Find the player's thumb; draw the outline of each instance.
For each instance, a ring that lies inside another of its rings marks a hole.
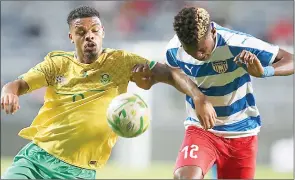
[[[204,123],[203,118],[199,115],[197,115],[197,117],[199,120],[199,121],[204,128]]]
[[[237,60],[235,61],[234,61],[237,65],[241,67],[243,63]]]

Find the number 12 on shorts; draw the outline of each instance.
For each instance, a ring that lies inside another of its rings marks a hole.
[[[194,145],[188,146],[188,145],[184,147],[183,148],[181,151],[182,152],[184,152],[184,159],[188,158],[188,154],[189,155],[191,159],[192,158],[196,159],[198,157],[196,153],[199,149],[199,148],[198,146],[193,144]]]

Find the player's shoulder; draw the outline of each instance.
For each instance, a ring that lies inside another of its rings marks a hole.
[[[73,51],[69,51],[55,50],[56,51],[52,51],[47,54],[45,59],[55,61],[59,61],[70,60],[74,58],[74,53]]]
[[[169,41],[167,45],[166,46],[166,50],[176,49],[182,46],[181,45],[181,44],[177,35],[175,34]]]
[[[107,53],[108,57],[109,56],[111,55],[115,57],[122,58],[127,56],[131,56],[134,55],[134,54],[126,50],[121,49],[117,49],[108,48],[104,49],[105,53]]]
[[[235,30],[225,27],[221,26],[218,24],[214,22],[212,22],[212,24],[215,28],[217,33],[217,40],[218,38],[217,46],[226,46],[224,45],[231,46],[248,46],[246,45],[250,42],[248,41],[251,40],[250,43],[252,40],[256,40],[258,39],[251,35],[250,34]]]

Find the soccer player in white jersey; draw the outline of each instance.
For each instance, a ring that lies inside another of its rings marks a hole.
[[[210,21],[210,17],[208,13],[205,9],[193,7],[185,7],[175,16],[173,26],[176,34],[170,41],[167,47],[166,57],[166,64],[176,71],[182,71],[193,81],[200,92],[192,96],[186,96],[187,118],[184,123],[186,130],[182,146],[179,152],[174,173],[174,179],[202,179],[215,162],[217,164],[218,172],[218,179],[250,179],[254,178],[256,162],[257,146],[257,135],[260,130],[261,124],[260,114],[256,105],[250,76],[261,78],[276,76],[286,76],[294,73],[293,60],[293,55],[279,48],[278,46],[270,44],[247,34],[235,31],[222,27],[215,23]]]

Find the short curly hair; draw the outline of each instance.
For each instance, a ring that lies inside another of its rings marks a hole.
[[[87,6],[81,6],[79,7],[78,7],[74,9],[68,14],[67,21],[68,25],[70,25],[72,21],[78,18],[95,17],[101,18],[100,17],[100,13],[94,8]]]
[[[207,35],[209,28],[210,30],[210,16],[208,12],[204,9],[203,8],[191,7],[185,7],[174,17],[174,21],[173,26],[176,33],[179,39],[182,43],[187,44],[199,43],[202,38]]]

